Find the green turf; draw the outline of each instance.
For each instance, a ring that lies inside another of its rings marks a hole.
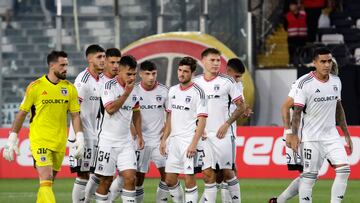
[[[276,196],[289,184],[291,180],[278,180],[272,179],[268,180],[262,179],[243,179],[239,182],[241,183],[242,203],[246,203],[266,203],[271,196]],[[38,181],[33,179],[20,179],[15,180],[11,179],[2,179],[0,182],[0,203],[26,203],[35,202],[38,184]],[[73,179],[60,179],[55,181],[54,190],[57,202],[60,203],[67,203],[71,202],[71,192],[73,183]],[[326,203],[330,202],[330,195],[332,180],[321,180],[317,182],[313,192],[313,202],[318,203],[326,202]],[[359,192],[360,190],[360,181],[348,181],[348,186],[344,201],[344,203],[360,203],[360,198]],[[158,179],[147,179],[145,182],[145,202],[155,202],[155,193],[158,182]],[[203,189],[203,184],[200,180],[199,183],[200,193]],[[298,202],[297,198],[296,198],[289,202],[293,203]],[[219,199],[218,202],[222,202]]]

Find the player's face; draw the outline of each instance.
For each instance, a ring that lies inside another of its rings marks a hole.
[[[140,71],[139,75],[143,84],[147,86],[153,86],[155,84],[157,77],[157,70],[147,71],[149,70],[143,70],[145,71]]]
[[[89,57],[89,63],[92,64],[95,69],[98,73],[100,73],[104,70],[105,64],[105,59],[106,57],[104,52],[98,52],[94,54],[90,54]]]
[[[215,54],[208,54],[208,55],[202,58],[202,63],[203,63],[205,67],[205,71],[210,73],[213,74],[217,74],[219,71],[221,63],[220,56],[221,55]]]
[[[333,63],[332,59],[332,55],[330,54],[325,54],[323,55],[319,55],[317,56],[319,57],[315,58],[314,63],[316,70],[316,72],[323,76],[328,75],[330,74]]]
[[[119,71],[118,74],[120,78],[121,81],[125,83],[131,83],[135,81],[136,77],[136,69],[132,69],[128,66],[124,66],[120,65]]]
[[[235,70],[230,67],[227,67],[227,75],[229,75],[231,77],[237,82],[241,81],[241,78],[243,74],[235,71]]]
[[[121,57],[106,57],[106,61],[105,59],[106,65],[104,71],[105,71],[111,75],[113,77],[115,77],[117,74],[119,70],[120,61]]]
[[[63,80],[66,79],[66,75],[68,66],[68,59],[63,57],[59,57],[57,62],[51,62],[50,64],[50,68],[54,73],[56,77]]]
[[[178,69],[177,73],[178,75],[178,79],[181,84],[186,84],[190,82],[192,77],[192,73],[190,67],[191,66],[185,65],[181,65],[183,66],[179,66]]]

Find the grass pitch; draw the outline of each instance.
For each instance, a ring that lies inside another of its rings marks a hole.
[[[270,197],[279,195],[287,186],[291,181],[290,179],[240,179],[241,188],[242,202],[245,203],[267,203]],[[36,197],[38,185],[38,180],[34,179],[0,179],[0,203],[25,203],[36,202]],[[71,193],[74,179],[59,179],[55,181],[54,192],[58,203],[71,203]],[[319,180],[314,187],[313,196],[313,202],[320,203],[326,203],[330,202],[330,196],[332,180]],[[360,203],[360,180],[353,180],[348,182],[347,191],[343,203]],[[158,179],[146,179],[144,184],[145,190],[145,202],[150,203],[155,202],[155,194],[158,183]],[[198,182],[199,190],[199,197],[203,190],[203,183],[200,179]],[[298,202],[297,197],[288,202],[293,203]],[[221,202],[219,198],[217,202]],[[218,192],[218,197],[221,195]],[[116,201],[121,203],[121,200]]]

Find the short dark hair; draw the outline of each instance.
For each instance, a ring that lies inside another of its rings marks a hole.
[[[121,57],[121,53],[119,49],[115,48],[108,48],[105,52],[106,57]]]
[[[183,57],[179,62],[179,66],[181,66],[185,65],[190,66],[191,72],[191,73],[195,72],[197,66],[197,62],[194,58],[190,57]]]
[[[130,69],[136,69],[137,63],[136,59],[132,56],[130,55],[126,55],[122,57],[121,56],[120,62],[120,66],[129,66]]]
[[[227,63],[227,66],[231,68],[238,73],[239,73],[243,74],[245,71],[245,67],[242,61],[238,58],[234,58],[230,59]]]
[[[49,66],[51,62],[57,62],[59,57],[62,57],[67,58],[67,56],[68,56],[66,52],[62,51],[58,51],[54,50],[50,52],[47,56],[47,63]]]
[[[218,49],[214,48],[206,48],[201,54],[201,58],[203,58],[210,54],[222,55],[221,54],[221,53]]]
[[[152,62],[148,60],[146,60],[140,64],[140,71],[150,71],[157,70],[157,68],[155,64],[155,63]]]
[[[96,44],[91,44],[93,45],[89,45],[87,48],[85,54],[86,52],[86,57],[90,54],[94,54],[100,52],[105,52],[104,47],[103,49],[100,45]]]
[[[325,47],[319,47],[314,50],[313,59],[314,60],[320,55],[322,55],[331,54],[331,50],[329,48]]]

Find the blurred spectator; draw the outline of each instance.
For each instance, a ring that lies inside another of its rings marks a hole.
[[[4,18],[4,19],[6,23],[6,28],[12,28],[11,21],[12,15],[13,17],[14,5],[14,0],[0,0],[0,17]]]
[[[307,40],[307,30],[306,17],[307,19],[306,13],[302,10],[300,10],[300,6],[299,6],[297,1],[291,1],[289,5],[289,10],[285,17],[285,21],[284,26],[288,33],[288,50],[290,58],[289,63],[292,64],[296,64],[297,66],[298,61],[295,60],[296,56],[299,52],[300,50],[305,44]]]
[[[311,42],[315,42],[317,33],[318,23],[322,10],[325,6],[325,0],[302,0],[303,6],[304,6],[307,17],[307,23],[308,41]]]
[[[48,3],[50,2],[50,3],[54,4],[54,1],[50,1],[40,0],[40,3],[41,9],[45,17],[45,27],[50,28],[54,27],[53,26],[52,19],[52,12],[54,9],[49,10],[48,7],[49,7]],[[52,5],[50,5],[51,8],[56,8]]]

